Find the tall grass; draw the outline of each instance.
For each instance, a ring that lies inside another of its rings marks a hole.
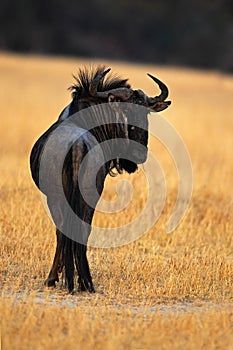
[[[165,226],[176,200],[177,190],[177,172],[167,151],[156,139],[150,139],[150,146],[165,172],[167,184],[167,199],[162,215],[153,228],[137,241],[123,247],[108,249],[89,248],[88,252],[94,284],[97,291],[95,295],[80,293],[70,297],[59,285],[54,289],[48,291],[42,286],[51,264],[55,247],[54,227],[46,214],[38,192],[30,178],[28,162],[29,153],[34,141],[57,117],[60,111],[71,100],[67,89],[72,83],[72,73],[76,74],[78,67],[91,63],[83,60],[72,60],[19,56],[0,54],[1,91],[0,160],[1,235],[2,327],[3,346],[7,349],[50,349],[54,347],[59,349],[74,348],[119,349],[123,348],[196,349],[232,349],[233,243],[232,239],[233,225],[232,215],[233,209],[232,177],[233,171],[233,121],[232,117],[233,103],[233,78],[219,73],[111,62],[105,63],[119,74],[130,78],[133,87],[142,89],[152,95],[156,94],[154,84],[145,76],[146,71],[156,75],[168,84],[172,106],[162,113],[180,133],[189,150],[192,161],[194,174],[194,185],[192,203],[183,221],[172,234],[165,234]],[[141,169],[134,175],[126,176],[134,185],[134,194],[132,202],[125,212],[113,215],[96,212],[93,224],[106,227],[121,225],[130,221],[139,213],[146,199],[144,174]],[[116,196],[115,186],[120,177],[107,179],[103,197],[109,201]],[[185,309],[180,310],[179,305],[185,305]]]

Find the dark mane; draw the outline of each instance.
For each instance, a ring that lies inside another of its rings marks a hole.
[[[77,76],[73,76],[76,81],[77,82],[68,89],[72,91],[73,103],[75,103],[80,99],[85,98],[92,98],[89,92],[89,88],[91,83],[94,78],[105,71],[106,67],[103,65],[96,67],[84,67],[83,69],[79,69]],[[136,171],[137,165],[129,161],[124,160],[120,159],[113,159],[105,164],[108,172],[111,176],[115,176],[119,173],[120,174],[125,170],[130,173]],[[123,79],[116,75],[110,74],[105,79],[101,80],[98,86],[98,91],[109,91],[109,90],[123,87],[130,88],[130,85],[127,83],[128,79]],[[110,124],[107,131],[104,127],[93,129],[92,132],[99,142],[107,135],[113,135]],[[97,119],[101,117],[101,122],[104,115],[104,114],[95,114],[93,117]]]
[[[73,77],[76,81],[76,84],[74,84],[68,89],[72,91],[72,93],[73,98],[76,97],[86,97],[90,96],[89,91],[89,87],[91,82],[96,76],[105,71],[106,67],[102,65],[95,68],[91,67],[93,68],[90,69],[86,67],[82,69],[79,69],[78,75]],[[118,76],[115,76],[110,74],[107,78],[100,82],[98,87],[98,91],[106,91],[117,88],[124,87],[130,88],[130,85],[127,83],[128,79],[122,79]]]

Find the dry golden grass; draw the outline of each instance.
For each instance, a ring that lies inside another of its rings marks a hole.
[[[113,249],[101,249],[89,248],[88,254],[94,283],[97,293],[93,295],[82,293],[71,296],[59,287],[48,291],[42,287],[54,254],[55,239],[54,228],[46,214],[38,192],[29,175],[28,156],[33,142],[57,117],[60,111],[69,101],[70,97],[66,89],[72,82],[71,74],[76,72],[78,67],[90,63],[86,61],[17,56],[0,54],[1,88],[0,92],[1,108],[0,140],[1,258],[2,299],[1,306],[3,349],[65,349],[69,348],[110,349],[233,349],[233,311],[232,304],[233,288],[233,243],[232,239],[233,225],[232,215],[233,209],[232,185],[233,165],[233,117],[233,78],[222,74],[181,69],[134,65],[112,62],[105,62],[121,75],[129,77],[133,87],[141,88],[149,94],[154,94],[154,85],[146,78],[145,73],[150,72],[158,76],[168,84],[173,105],[162,115],[172,123],[182,136],[190,152],[194,173],[194,185],[192,202],[187,214],[179,227],[171,235],[165,234],[165,227],[175,201],[177,192],[177,172],[166,150],[155,140],[150,140],[150,145],[161,164],[166,176],[167,186],[167,200],[162,215],[154,227],[140,239],[126,246]],[[128,222],[139,212],[145,201],[146,194],[140,189],[145,187],[145,180],[141,171],[130,177],[135,187],[133,202],[124,215],[104,215],[96,212],[94,223],[98,225],[113,226]],[[110,200],[115,194],[115,184],[120,178],[108,179],[103,197]]]

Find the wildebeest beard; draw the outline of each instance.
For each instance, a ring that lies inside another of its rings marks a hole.
[[[138,168],[137,164],[127,159],[120,159],[119,162],[121,168],[130,174],[135,172]]]

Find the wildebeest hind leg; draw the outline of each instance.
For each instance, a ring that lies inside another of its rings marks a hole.
[[[74,290],[74,261],[72,251],[72,246],[74,242],[69,238],[64,236],[65,240],[63,254],[64,259],[65,271],[66,280],[69,292],[70,293],[72,293]]]
[[[78,282],[80,290],[83,291],[87,290],[91,293],[94,293],[95,291],[92,281],[92,280],[88,263],[86,253],[86,246],[76,242],[74,242],[74,252],[75,262],[79,277],[78,278]]]
[[[44,284],[49,287],[55,287],[57,281],[58,282],[59,280],[58,273],[62,272],[63,264],[64,266],[63,260],[63,256],[62,252],[63,248],[63,235],[57,228],[56,232],[57,238],[57,245],[55,254],[52,266],[47,279],[45,280]]]
[[[76,251],[76,247],[74,247],[74,255],[75,265],[77,270],[78,276],[78,290],[81,291],[86,291],[86,288],[84,284],[83,280],[80,276],[80,269],[78,260],[78,256]]]

